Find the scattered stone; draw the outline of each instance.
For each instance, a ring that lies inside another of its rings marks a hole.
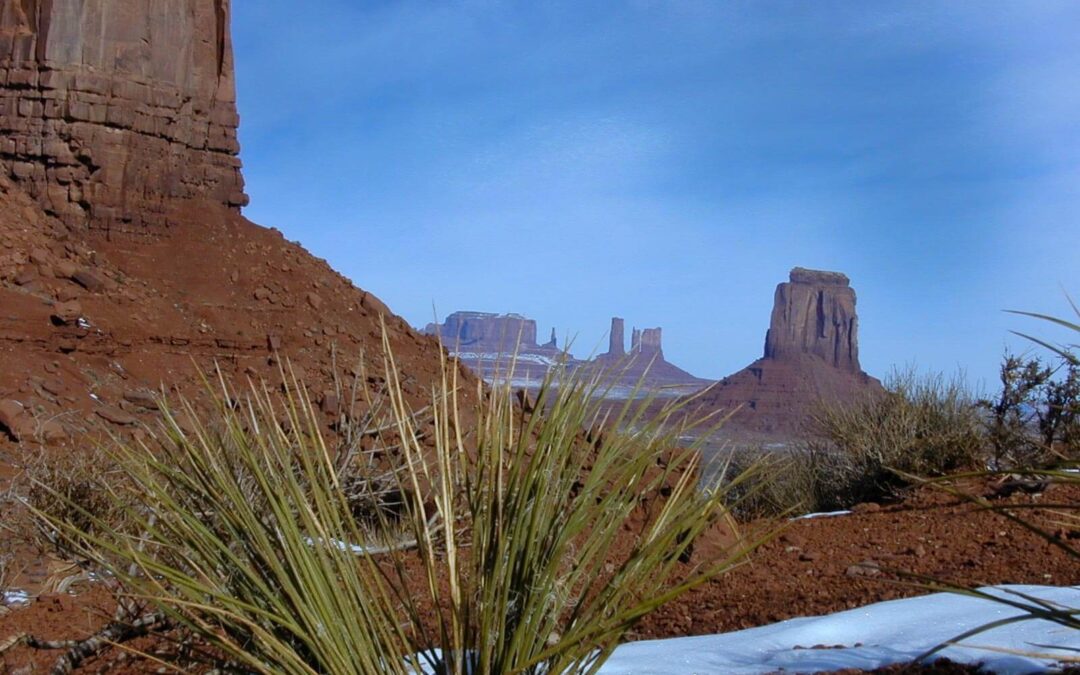
[[[340,412],[341,405],[340,398],[335,392],[325,392],[322,398],[321,405],[322,412],[331,416],[337,416]]]
[[[47,443],[57,443],[67,439],[68,435],[67,431],[58,421],[50,419],[41,425],[41,435],[43,440]]]
[[[47,379],[41,382],[41,386],[43,390],[54,396],[60,396],[67,392],[67,387],[60,379]]]
[[[857,577],[871,577],[881,575],[880,563],[872,560],[867,560],[857,564],[849,566],[846,571],[846,576]]]
[[[138,423],[138,419],[132,415],[118,408],[110,406],[105,406],[96,409],[95,412],[101,418],[111,423],[122,426],[130,426]]]
[[[80,269],[73,274],[70,278],[88,291],[95,293],[99,292],[106,287],[106,283],[104,279],[94,271],[87,269]]]
[[[54,271],[57,277],[60,278],[71,279],[78,271],[78,267],[72,262],[68,260],[63,260],[54,267]]]
[[[321,297],[315,293],[312,292],[307,294],[306,299],[307,302],[313,309],[318,310],[320,309],[323,303]]]
[[[52,321],[57,325],[75,325],[82,316],[82,308],[80,303],[76,300],[70,300],[72,301],[56,303],[51,314]]]
[[[33,420],[20,402],[11,399],[0,401],[0,427],[15,441],[27,440],[32,434],[34,430]]]
[[[15,276],[13,280],[16,285],[25,287],[34,282],[37,278],[36,271],[30,268],[26,268],[21,271]]]
[[[134,390],[123,393],[123,399],[128,402],[140,407],[150,410],[159,410],[159,404],[156,396],[149,392]]]

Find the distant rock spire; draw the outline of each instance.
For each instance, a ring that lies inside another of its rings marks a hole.
[[[625,323],[623,318],[613,317],[611,321],[611,327],[609,339],[609,346],[608,355],[612,357],[621,357],[625,355]]]

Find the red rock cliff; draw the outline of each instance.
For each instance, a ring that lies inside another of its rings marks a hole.
[[[230,0],[0,0],[0,169],[16,180],[49,213],[69,225],[144,235],[170,223],[169,208],[175,200],[205,200],[237,209],[247,203],[240,168],[233,56],[229,28]]]
[[[766,337],[764,357],[770,359],[782,359],[808,354],[819,357],[831,366],[855,373],[861,372],[858,355],[857,319],[855,308],[856,298],[847,276],[840,273],[794,268],[790,275],[790,282],[778,284],[769,330]]]

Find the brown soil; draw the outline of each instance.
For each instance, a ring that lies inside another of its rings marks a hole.
[[[883,507],[865,504],[852,515],[785,522],[756,522],[747,527],[756,532],[782,525],[783,531],[760,549],[751,561],[648,617],[631,634],[633,640],[713,633],[761,625],[794,617],[822,614],[929,592],[902,580],[897,571],[931,576],[958,583],[976,585],[1013,583],[1064,585],[1080,584],[1080,567],[1060,550],[999,516],[974,509],[971,505],[941,492],[923,489],[904,503]],[[0,644],[9,636],[25,632],[49,639],[82,637],[100,627],[111,604],[103,588],[90,586],[73,595],[46,595],[31,604],[0,617]],[[157,666],[114,649],[86,663],[80,672],[152,672]],[[29,664],[44,669],[57,655],[18,646],[6,651],[0,664],[16,670]],[[1077,487],[1053,486],[1041,495],[1016,494],[1002,503],[1076,502],[1080,497]],[[882,673],[975,673],[975,668],[946,663],[925,666],[882,669]],[[704,564],[719,553],[718,541],[706,541],[697,547],[690,565]],[[136,642],[139,648],[172,649],[167,643]],[[974,483],[968,488],[989,494],[990,486]],[[1076,537],[1077,532],[1061,532],[1062,536]]]
[[[328,426],[342,414],[349,396],[332,396],[335,378],[348,390],[355,381],[377,397],[384,388],[381,320],[385,320],[386,330],[410,403],[423,406],[440,367],[440,348],[435,340],[419,335],[380,302],[278,232],[256,226],[229,209],[204,203],[176,203],[169,221],[184,224],[166,229],[147,228],[141,236],[67,227],[48,217],[18,188],[0,178],[0,400],[25,411],[16,431],[0,427],[0,477],[44,445],[50,452],[65,451],[88,431],[127,434],[160,418],[153,396],[183,394],[200,401],[206,393],[198,372],[213,373],[216,367],[242,386],[247,379],[280,384],[282,363],[290,366],[316,403],[322,403]],[[462,370],[465,384],[474,379]],[[359,372],[362,358],[368,371]]]

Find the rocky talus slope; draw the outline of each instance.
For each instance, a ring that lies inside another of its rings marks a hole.
[[[406,385],[420,403],[440,366],[438,343],[415,332],[384,305],[276,231],[259,227],[239,215],[245,197],[236,134],[235,80],[227,0],[5,0],[0,3],[0,313],[0,458],[13,463],[37,445],[64,446],[90,428],[130,430],[157,417],[155,394],[200,393],[198,374],[218,367],[237,380],[281,380],[280,364],[290,362],[326,415],[328,426],[346,411],[336,380],[350,390],[356,376],[372,392],[382,389],[381,322],[383,318]],[[358,365],[363,354],[372,372],[361,375]]]

